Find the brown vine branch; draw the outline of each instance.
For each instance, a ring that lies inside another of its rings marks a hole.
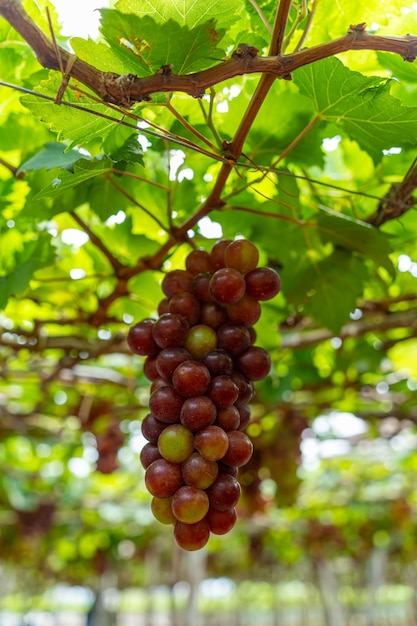
[[[346,36],[286,55],[280,55],[280,49],[287,19],[290,2],[286,0],[280,3],[275,27],[271,56],[258,56],[257,51],[252,45],[240,44],[230,58],[211,68],[186,75],[177,75],[169,71],[159,71],[152,76],[140,78],[134,75],[122,75],[101,71],[80,59],[76,59],[64,48],[58,46],[58,54],[52,42],[25,12],[19,0],[0,0],[0,13],[25,40],[35,52],[39,62],[43,67],[59,71],[61,66],[68,67],[73,62],[69,75],[84,84],[105,101],[127,107],[138,101],[148,100],[153,93],[164,92],[183,92],[197,98],[203,97],[206,89],[235,76],[253,73],[265,74],[277,78],[288,78],[294,70],[300,67],[349,50],[379,50],[399,54],[404,60],[412,62],[417,56],[417,36],[409,35],[398,37],[372,35],[366,32],[364,24],[351,26]]]
[[[412,308],[406,311],[400,311],[379,313],[371,317],[347,323],[341,329],[337,335],[341,340],[351,337],[357,337],[362,336],[369,332],[384,331],[396,328],[406,328],[412,331],[417,329],[417,308]],[[280,349],[302,349],[312,345],[316,345],[335,336],[335,334],[329,330],[324,328],[314,329],[314,330],[284,333]]]
[[[100,249],[103,254],[107,259],[112,267],[116,275],[122,270],[123,266],[118,259],[117,260],[114,256],[103,243],[100,238],[95,235],[91,230],[89,226],[81,219],[75,211],[69,213],[74,220],[84,231],[89,237],[91,241],[96,247]]]
[[[409,169],[401,183],[392,185],[390,191],[386,197],[380,201],[376,210],[367,220],[367,222],[377,227],[390,220],[395,219],[400,217],[411,208],[416,205],[417,201],[413,196],[413,192],[417,189],[417,159],[415,159]]]

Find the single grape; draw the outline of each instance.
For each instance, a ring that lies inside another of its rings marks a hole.
[[[251,457],[253,452],[253,444],[247,435],[239,430],[227,432],[229,444],[226,454],[222,457],[222,461],[228,465],[236,467],[241,467],[247,464]]]
[[[166,460],[162,458],[154,461],[145,471],[145,484],[151,495],[161,498],[167,498],[173,496],[178,489],[183,485],[182,473],[180,464],[174,463]]]
[[[175,389],[183,396],[188,397],[200,395],[204,394],[208,387],[211,380],[210,372],[204,364],[199,361],[193,360],[188,360],[179,364],[175,370],[172,377],[172,382]]]
[[[219,328],[220,326],[228,320],[227,312],[224,307],[219,304],[215,302],[203,302],[200,311],[200,323],[211,327],[215,329]]]
[[[167,381],[171,381],[173,373],[176,368],[179,364],[192,358],[189,352],[180,347],[174,347],[172,348],[166,348],[161,350],[157,356],[156,361],[156,368],[160,377]]]
[[[143,364],[143,370],[144,374],[148,380],[152,381],[156,380],[159,376],[158,370],[156,369],[156,365],[157,355],[153,356],[148,356],[145,360]]]
[[[197,431],[210,425],[215,421],[217,413],[216,407],[211,399],[205,395],[201,395],[188,398],[183,403],[180,414],[180,418],[181,424],[193,432]]]
[[[218,408],[223,408],[233,404],[238,399],[239,391],[238,387],[228,375],[221,375],[213,378],[210,383],[207,390],[207,394]]]
[[[190,252],[187,257],[185,262],[187,271],[194,275],[201,273],[212,272],[212,266],[209,252],[203,249],[195,249]]]
[[[155,390],[150,397],[149,406],[151,413],[159,420],[169,424],[174,423],[179,421],[181,409],[185,399],[172,387],[168,386],[164,386]]]
[[[225,322],[217,331],[217,347],[224,350],[233,357],[235,356],[250,346],[250,337],[249,330],[244,325],[231,322]]]
[[[209,286],[212,275],[211,273],[200,273],[195,276],[192,282],[192,292],[195,297],[202,303],[212,302],[213,298],[210,293]]]
[[[205,518],[208,523],[210,531],[214,534],[218,535],[222,535],[228,533],[234,526],[236,522],[237,516],[235,508],[232,508],[224,510],[220,510],[213,508],[209,508]]]
[[[239,411],[235,405],[231,405],[224,408],[219,408],[217,412],[217,416],[214,425],[218,426],[227,432],[230,431],[237,430],[240,425],[241,419]]]
[[[160,455],[167,460],[176,463],[181,463],[187,459],[192,453],[194,449],[193,434],[189,429],[180,424],[171,424],[162,431],[158,439],[157,445]]]
[[[259,319],[261,315],[261,307],[258,301],[246,294],[245,294],[238,303],[229,305],[227,307],[227,313],[230,321],[236,324],[242,324],[247,327],[253,326]]]
[[[210,293],[216,302],[227,305],[239,302],[245,293],[245,280],[241,273],[231,268],[221,268],[214,273],[210,281],[209,288]]]
[[[185,485],[178,490],[177,490],[172,499],[172,510],[176,519],[187,524],[192,524],[198,522],[204,518],[209,508],[209,500],[207,494],[204,490],[188,485]]]
[[[157,444],[158,438],[162,431],[166,428],[166,424],[156,419],[152,414],[149,414],[142,420],[141,429],[142,434],[147,441],[154,444]]]
[[[228,438],[226,432],[218,426],[210,425],[209,426],[198,431],[194,437],[194,446],[201,456],[207,460],[216,461],[222,458],[226,452],[228,447]]]
[[[155,320],[149,318],[135,324],[134,326],[130,327],[127,337],[128,348],[134,353],[143,356],[151,356],[155,355],[159,352],[160,348],[155,341],[153,335],[153,329],[155,324]]]
[[[182,475],[185,484],[201,489],[207,489],[215,480],[218,474],[218,465],[216,461],[210,461],[202,457],[198,452],[195,452],[182,463]]]
[[[157,445],[149,442],[144,445],[140,453],[140,460],[143,468],[145,469],[150,466],[152,462],[156,460],[162,458]]]
[[[230,267],[235,269],[244,274],[256,268],[259,258],[259,252],[256,246],[251,241],[244,239],[231,242],[227,247],[224,254],[225,263],[226,267]]]
[[[200,324],[192,327],[189,331],[184,342],[184,347],[197,361],[208,351],[217,347],[217,335],[215,330],[208,326]]]
[[[183,291],[191,291],[191,287],[193,278],[192,274],[184,270],[178,270],[173,270],[167,273],[164,277],[161,284],[162,290],[166,297],[170,299],[177,293]]]
[[[239,424],[238,429],[242,431],[246,429],[249,424],[251,417],[251,413],[249,405],[244,403],[236,403],[236,405],[235,405],[238,410],[240,416],[240,420]]]
[[[230,375],[233,371],[233,361],[231,357],[225,350],[218,348],[206,352],[202,357],[201,361],[207,368],[209,371],[211,376],[214,377],[220,375]]]
[[[218,469],[218,474],[228,474],[235,478],[237,478],[238,474],[238,468],[227,465],[221,461],[217,461]]]
[[[182,549],[189,551],[195,551],[204,547],[209,540],[210,534],[208,523],[205,519],[203,519],[193,524],[187,524],[183,522],[177,521],[174,527],[174,536],[177,543]]]
[[[197,323],[200,317],[200,304],[198,299],[190,292],[179,292],[170,299],[168,308],[170,313],[180,315],[185,318],[189,325],[191,326]]]
[[[259,267],[251,271],[245,276],[246,290],[249,295],[257,300],[264,301],[272,298],[279,293],[281,286],[281,279],[278,273],[270,267]]]
[[[156,344],[161,348],[181,346],[186,338],[189,330],[189,324],[182,316],[170,313],[166,313],[160,317],[155,323],[153,327],[153,337]]]
[[[158,315],[159,316],[169,312],[169,302],[170,302],[169,298],[165,297],[160,302],[157,309]]]
[[[229,474],[224,473],[220,473],[213,484],[208,488],[206,492],[209,498],[210,506],[212,508],[223,511],[229,509],[234,508],[238,502],[240,495],[240,486],[236,478]]]
[[[269,373],[271,366],[271,359],[267,351],[260,347],[255,346],[251,346],[238,355],[235,362],[237,369],[241,372],[250,380],[260,380],[266,377]]]
[[[253,397],[255,392],[253,382],[247,379],[241,372],[237,371],[232,371],[231,378],[236,385],[238,386],[239,390],[239,394],[238,398],[237,403],[242,404],[248,404]]]
[[[170,382],[165,379],[161,377],[159,377],[153,381],[150,388],[150,392],[151,394],[158,389],[162,387],[169,386],[173,387],[172,386]]]
[[[175,524],[176,519],[172,511],[172,497],[166,498],[158,498],[154,496],[151,501],[151,509],[154,516],[158,521],[164,524]]]
[[[212,248],[210,255],[210,260],[214,271],[221,268],[225,267],[225,252],[228,246],[232,241],[229,239],[222,239],[217,242]]]

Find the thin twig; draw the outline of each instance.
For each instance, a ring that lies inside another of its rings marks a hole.
[[[159,227],[166,232],[169,232],[169,229],[148,209],[127,192],[110,176],[106,175],[106,178],[110,184],[133,204],[139,208],[145,213],[152,219],[156,222]]]
[[[99,237],[97,237],[87,224],[79,216],[75,211],[69,213],[74,220],[85,232],[89,237],[92,243],[100,250],[110,263],[116,275],[118,275],[123,266],[118,259],[116,259],[107,247],[103,243]]]

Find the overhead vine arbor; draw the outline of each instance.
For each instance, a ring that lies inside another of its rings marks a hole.
[[[300,435],[315,417],[334,411],[352,413],[368,422],[373,436],[388,436],[416,423],[417,275],[415,213],[417,122],[416,85],[417,21],[415,10],[398,0],[381,3],[271,0],[188,1],[160,0],[119,0],[112,9],[101,9],[100,39],[61,38],[56,13],[47,2],[0,0],[0,184],[1,188],[0,343],[1,370],[0,407],[1,464],[0,505],[7,546],[16,542],[16,519],[28,535],[64,522],[77,533],[86,527],[78,511],[80,499],[97,525],[93,512],[100,490],[99,473],[111,475],[125,495],[126,516],[148,504],[138,459],[140,423],[147,413],[148,389],[141,358],[131,354],[125,341],[131,323],[156,314],[162,276],[174,268],[184,268],[185,258],[193,248],[211,249],[215,239],[243,237],[257,243],[263,263],[279,271],[283,291],[265,306],[256,327],[257,343],[270,352],[273,365],[270,376],[258,384],[248,431],[255,444],[255,455],[242,473],[244,516],[292,504],[297,496]],[[90,477],[88,497],[73,485],[74,476]],[[145,545],[149,518],[135,531]],[[265,478],[274,483],[273,493],[261,487]],[[98,542],[90,556],[109,547]],[[60,570],[53,558],[44,567]]]

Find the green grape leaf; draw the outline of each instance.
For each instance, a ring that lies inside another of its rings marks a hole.
[[[22,96],[21,101],[35,116],[40,118],[54,132],[58,134],[58,139],[69,140],[68,149],[77,146],[85,146],[92,142],[97,143],[98,139],[104,139],[114,127],[115,122],[121,121],[122,115],[110,108],[70,89],[66,89],[63,101],[58,107],[53,100],[46,100],[33,95]],[[42,81],[36,91],[55,98],[61,83],[61,77],[55,73],[51,73],[48,81]],[[65,101],[75,104],[78,108],[66,106]]]
[[[362,260],[345,250],[337,249],[331,255],[316,262],[302,260],[298,263],[286,266],[281,273],[284,294],[289,302],[297,307],[302,307],[303,314],[312,317],[315,321],[337,334],[344,323],[348,321],[350,313],[355,309],[357,298],[362,294],[364,282],[367,276],[367,269]]]
[[[18,168],[17,173],[39,170],[44,168],[48,170],[57,167],[70,170],[81,157],[80,152],[72,149],[67,152],[67,145],[59,142],[49,142],[45,144],[45,148],[26,161]]]
[[[382,159],[383,151],[394,147],[400,147],[417,144],[417,107],[403,106],[399,100],[389,94],[390,82],[380,77],[368,77],[347,68],[337,58],[328,58],[298,69],[294,74],[294,80],[303,95],[308,96],[313,101],[318,118],[342,127],[349,137],[357,141],[361,148],[368,152],[376,164]]]
[[[187,25],[191,30],[201,23],[214,18],[220,27],[227,27],[238,20],[240,12],[242,11],[242,4],[241,0],[207,0],[207,2],[197,2],[194,0],[119,0],[114,7],[121,12],[127,13],[131,13],[141,16],[149,15],[159,23],[163,23],[171,19],[182,25]]]
[[[101,32],[111,48],[113,53],[128,71],[142,77],[153,74],[164,66],[171,66],[175,73],[182,74],[204,69],[212,65],[214,61],[224,59],[225,52],[215,47],[225,33],[224,29],[217,29],[214,19],[200,24],[191,29],[185,25],[181,25],[171,19],[162,25],[149,16],[140,17],[130,14],[125,14],[109,9],[101,9],[102,19]]]
[[[6,274],[0,277],[0,310],[5,307],[10,296],[20,294],[27,288],[33,275],[37,270],[53,263],[55,256],[55,250],[51,244],[51,236],[46,233],[41,233],[35,240],[25,243],[21,250],[15,254],[14,265],[13,269]],[[3,254],[6,251],[2,250]]]
[[[395,269],[389,256],[392,250],[387,234],[376,228],[364,222],[352,219],[344,214],[324,211],[319,217],[317,221],[317,226],[321,237],[323,241],[328,241],[347,250],[354,250],[371,259],[386,269],[393,278]]]
[[[46,198],[52,198],[88,180],[101,176],[107,172],[111,172],[113,163],[110,159],[104,158],[100,160],[92,160],[80,159],[75,165],[72,172],[61,169],[56,177],[52,180],[50,184],[34,196],[33,200],[37,201]]]
[[[131,59],[130,56],[127,63],[120,55],[116,55],[114,51],[110,46],[103,42],[97,42],[90,39],[86,40],[79,37],[73,37],[71,40],[71,46],[78,58],[92,65],[98,69],[105,72],[113,72],[119,74],[128,74],[131,70]]]

